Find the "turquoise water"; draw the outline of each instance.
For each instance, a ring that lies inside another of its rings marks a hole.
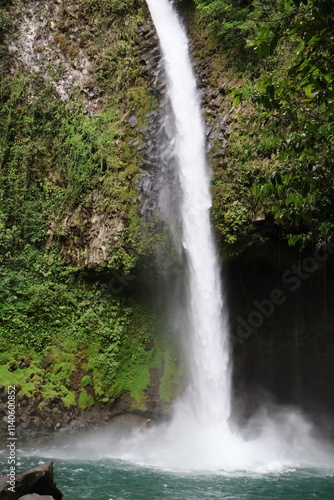
[[[253,474],[239,472],[226,474],[218,471],[214,473],[175,473],[161,470],[150,467],[142,467],[117,460],[83,461],[75,460],[67,461],[54,459],[55,478],[58,486],[64,494],[64,500],[161,500],[216,500],[220,499],[233,500],[306,500],[311,499],[334,500],[334,475],[333,470],[304,468],[288,470],[279,473]],[[48,459],[47,457],[20,458],[18,464],[21,472]]]

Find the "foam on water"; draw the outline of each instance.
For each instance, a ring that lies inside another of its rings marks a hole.
[[[70,437],[62,437],[58,435],[54,445],[49,444],[33,451],[29,450],[27,454],[65,460],[93,460],[112,459],[165,470],[184,472],[211,472],[229,475],[251,473],[259,474],[276,473],[297,468],[313,467],[318,469],[334,471],[334,453],[331,445],[316,438],[313,434],[313,426],[297,411],[276,408],[276,418],[263,410],[251,419],[247,427],[241,432],[226,431],[226,426],[208,422],[204,427],[185,414],[182,420],[175,418],[168,422],[148,428],[136,429],[130,432],[114,427],[84,433]]]

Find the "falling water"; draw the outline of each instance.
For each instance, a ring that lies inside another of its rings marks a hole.
[[[186,356],[188,372],[188,388],[183,398],[184,404],[188,404],[199,421],[227,421],[230,411],[230,387],[229,354],[226,325],[222,316],[222,297],[219,277],[220,273],[210,222],[211,195],[210,190],[210,179],[206,162],[205,146],[205,130],[200,107],[200,101],[189,55],[187,36],[174,9],[168,0],[146,0],[159,37],[167,80],[167,88],[174,125],[175,137],[170,137],[181,191],[180,210],[182,245],[185,252],[187,266],[186,283],[187,295],[182,334],[186,339]]]

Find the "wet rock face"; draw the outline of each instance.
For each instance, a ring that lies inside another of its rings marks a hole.
[[[155,216],[161,221],[167,221],[169,226],[175,228],[176,232],[180,228],[179,209],[181,193],[179,183],[179,179],[174,156],[174,140],[175,136],[171,105],[167,93],[167,85],[166,76],[162,61],[162,56],[159,45],[159,40],[152,22],[148,20],[145,25],[140,27],[140,43],[142,52],[143,74],[150,88],[151,93],[156,99],[156,107],[146,117],[146,126],[138,130],[143,140],[143,145],[138,148],[141,154],[141,165],[140,169],[141,175],[138,186],[142,217],[146,221],[154,220]],[[161,227],[156,229],[160,231]]]
[[[17,477],[15,483],[15,491],[11,491],[8,482],[8,476],[0,477],[0,500],[18,500],[23,498],[25,500],[37,500],[38,498],[60,500],[62,499],[63,495],[57,487],[54,481],[53,472],[53,463],[49,461],[31,469]]]
[[[146,116],[147,126],[137,130],[141,133],[143,140],[143,145],[138,148],[141,152],[141,178],[139,184],[141,210],[144,218],[148,218],[152,211],[159,210],[168,219],[172,216],[168,211],[168,205],[174,207],[178,205],[178,181],[174,166],[172,147],[169,140],[173,137],[172,126],[165,117],[171,112],[166,91],[166,76],[162,67],[159,41],[152,23],[149,21],[144,25],[140,27],[140,42],[142,53],[143,73],[153,94],[157,100],[156,108]],[[228,140],[231,133],[235,111],[231,106],[225,95],[230,85],[230,81],[222,79],[218,87],[213,86],[210,82],[211,72],[210,61],[200,60],[194,63],[198,86],[202,101],[204,118],[206,126],[207,153],[214,170],[226,165]],[[197,47],[196,42],[190,42],[190,50],[196,60]]]
[[[53,2],[40,2],[31,0],[24,3],[24,7],[19,10],[18,17],[17,31],[9,45],[9,49],[15,60],[14,69],[22,65],[27,71],[38,73],[48,80],[55,90],[61,100],[66,101],[74,88],[79,88],[86,94],[86,109],[89,114],[93,114],[99,107],[99,99],[90,86],[89,80],[91,71],[91,65],[79,43],[78,31],[80,31],[83,18],[80,22],[80,5],[74,2],[69,6],[60,0]]]
[[[33,439],[43,435],[47,435],[51,432],[56,431],[69,425],[72,421],[77,419],[79,414],[78,408],[74,407],[66,407],[59,395],[51,397],[41,403],[42,397],[37,387],[33,398],[29,398],[25,393],[18,392],[16,411],[16,436],[21,439],[29,438]],[[7,437],[7,393],[0,395],[0,436]],[[16,385],[17,390],[20,391],[20,386]]]
[[[235,121],[235,109],[231,107],[231,103],[227,96],[231,88],[239,85],[235,81],[233,85],[229,79],[222,76],[219,82],[211,83],[213,69],[211,66],[210,60],[197,56],[198,44],[200,43],[195,41],[191,45],[191,49],[193,57],[196,61],[195,70],[197,77],[197,82],[202,100],[203,112],[206,125],[206,132],[207,152],[214,171],[227,164],[228,159],[227,152],[229,137],[232,132],[232,127]]]
[[[138,147],[141,154],[141,175],[138,187],[140,193],[138,198],[141,202],[141,212],[145,219],[149,218],[150,212],[158,209],[159,205],[159,195],[162,186],[160,158],[160,148],[162,143],[161,132],[163,128],[164,121],[166,100],[165,96],[166,92],[166,77],[161,62],[161,53],[159,45],[159,40],[152,22],[149,21],[139,28],[139,38],[141,49],[142,72],[150,88],[150,92],[157,100],[156,108],[145,117],[146,121],[146,127],[138,129],[142,137],[143,145]]]
[[[88,202],[83,206],[80,206],[63,220],[61,232],[62,248],[60,254],[63,261],[70,263],[75,262],[78,267],[90,268],[102,264],[108,260],[108,254],[111,245],[117,248],[118,243],[122,238],[122,232],[124,229],[124,222],[119,218],[112,218],[108,215],[99,213],[96,208],[97,204],[95,199]],[[51,240],[48,246],[52,246]]]
[[[146,389],[145,411],[136,411],[135,414],[129,413],[133,407],[134,401],[131,397],[129,391],[125,393],[108,406],[97,403],[83,411],[76,406],[66,406],[60,396],[56,395],[43,401],[41,395],[37,390],[32,398],[21,392],[21,386],[15,385],[18,392],[16,403],[15,422],[16,426],[15,433],[18,442],[38,442],[50,437],[50,435],[66,435],[90,428],[96,429],[107,426],[116,419],[123,420],[127,419],[132,422],[140,422],[140,426],[146,419],[159,419],[169,411],[169,404],[162,402],[158,396],[159,389],[162,372],[155,368],[151,374],[151,385]],[[3,391],[0,395],[0,440],[6,441],[8,435],[7,392]]]
[[[4,41],[10,56],[10,72],[14,75],[38,75],[42,81],[53,89],[54,98],[64,102],[71,96],[70,102],[74,102],[77,96],[86,114],[91,117],[100,111],[108,98],[107,94],[96,77],[95,56],[96,51],[103,50],[94,38],[95,29],[94,16],[86,13],[83,2],[74,0],[70,2],[61,0],[40,2],[35,0],[22,1],[8,2],[8,16],[14,19],[15,33],[6,33]],[[64,263],[79,267],[89,268],[105,264],[108,259],[111,247],[117,249],[124,244],[124,221],[121,213],[103,214],[101,208],[103,204],[102,196],[96,191],[85,198],[82,195],[80,206],[74,206],[69,214],[65,215],[62,222],[55,222],[51,216],[48,222],[49,227],[46,249],[54,248],[57,242],[61,241],[60,253]],[[28,90],[29,98],[32,102],[37,96],[31,85]],[[51,175],[51,182],[58,185],[58,175]]]

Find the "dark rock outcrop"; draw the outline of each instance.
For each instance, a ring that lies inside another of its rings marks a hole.
[[[34,494],[43,495],[39,498],[61,500],[63,496],[62,494],[55,484],[53,474],[53,463],[48,461],[22,474],[16,478],[15,483],[14,491],[9,490],[11,486],[8,482],[9,480],[9,476],[4,476],[0,478],[0,500],[19,500],[22,496],[26,500],[27,495],[33,494],[29,499],[34,500],[39,497],[34,496]]]
[[[159,194],[162,189],[160,171],[160,150],[161,144],[159,132],[163,129],[164,118],[165,114],[164,110],[166,102],[166,76],[161,61],[161,53],[159,45],[159,40],[151,20],[139,27],[139,40],[141,51],[142,72],[150,89],[150,93],[154,96],[157,101],[155,109],[145,116],[146,126],[138,129],[142,137],[143,145],[138,147],[141,158],[141,174],[138,187],[139,189],[139,199],[141,203],[141,212],[144,218],[149,218],[149,212],[158,209],[159,199]]]
[[[74,405],[70,406],[66,406],[59,396],[56,395],[45,400],[41,406],[41,395],[38,390],[34,393],[34,397],[30,397],[26,394],[20,391],[20,387],[16,386],[17,390],[16,423],[16,436],[21,440],[26,438],[35,439],[41,436],[50,434],[51,432],[69,425],[69,423],[78,418],[80,414],[80,409]],[[7,435],[8,418],[7,415],[7,392],[0,396],[0,437]],[[57,408],[56,412],[53,410]]]

